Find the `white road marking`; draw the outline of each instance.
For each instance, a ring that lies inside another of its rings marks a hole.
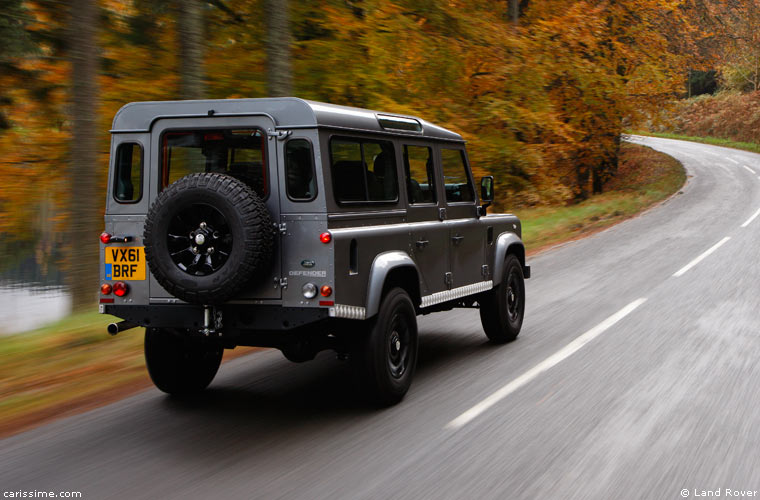
[[[451,421],[446,425],[447,429],[455,430],[464,426],[496,404],[543,373],[561,362],[573,354],[621,320],[645,302],[647,298],[639,298],[626,306],[577,338],[549,357],[507,384],[480,402]]]
[[[753,174],[756,174],[756,172],[751,168],[745,165],[743,165],[743,169],[744,168]]]
[[[731,158],[728,157],[724,158],[734,163],[735,164],[740,164],[739,162]]]
[[[680,277],[707,257],[728,241],[731,237],[725,237],[719,242],[700,255],[678,271],[671,276],[675,277]]]
[[[745,223],[740,226],[743,228],[747,227],[750,223],[752,223],[759,215],[760,217],[760,209],[752,215]]]

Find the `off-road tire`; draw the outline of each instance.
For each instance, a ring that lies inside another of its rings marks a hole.
[[[478,300],[480,307],[480,315],[483,328],[487,336],[492,343],[501,344],[514,341],[520,332],[524,316],[525,298],[525,290],[523,270],[519,260],[515,255],[509,254],[506,258],[500,284],[481,295]]]
[[[365,322],[370,331],[362,334],[356,341],[349,358],[363,390],[370,401],[380,407],[391,406],[401,401],[410,387],[416,366],[418,349],[418,335],[415,308],[407,292],[400,288],[393,288],[387,292],[382,301],[378,314],[373,318]],[[394,372],[394,349],[395,336],[399,336],[406,356],[403,362],[396,363],[403,366],[403,370]]]
[[[150,376],[156,387],[166,393],[179,396],[189,395],[201,392],[209,385],[215,376],[222,360],[223,348],[219,345],[196,338],[184,336],[182,331],[175,331],[167,329],[148,328],[145,335],[144,350],[146,365]]]
[[[216,304],[224,302],[237,294],[247,283],[265,276],[271,263],[274,240],[273,223],[265,205],[255,192],[243,182],[228,175],[217,173],[198,173],[183,177],[163,190],[148,211],[144,233],[145,254],[151,272],[161,286],[172,295],[188,302],[202,304]],[[167,240],[169,225],[173,218],[195,204],[204,204],[213,207],[223,215],[230,227],[233,243],[228,259],[217,271],[205,276],[193,276],[183,271],[172,261]]]

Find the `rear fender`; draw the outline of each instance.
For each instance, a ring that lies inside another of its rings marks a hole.
[[[410,256],[406,253],[402,251],[389,251],[378,255],[374,260],[371,267],[368,285],[366,308],[366,317],[368,318],[378,313],[382,296],[383,289],[387,278],[391,271],[398,268],[407,267],[413,268],[418,276],[417,268]]]

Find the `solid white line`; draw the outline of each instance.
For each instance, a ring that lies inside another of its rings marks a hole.
[[[726,159],[734,163],[735,164],[739,164],[739,162],[731,158],[727,157],[724,159]]]
[[[539,375],[553,367],[573,354],[621,320],[645,302],[647,298],[639,298],[626,306],[568,344],[564,347],[517,378],[507,384],[483,400],[448,423],[445,428],[455,430],[461,428],[505,398],[534,379]]]
[[[753,214],[745,223],[740,226],[743,228],[747,227],[750,223],[752,223],[759,215],[760,217],[760,209],[758,209],[758,211]]]
[[[744,168],[753,174],[756,174],[756,172],[751,168],[745,165],[743,165],[743,169]]]
[[[730,237],[725,237],[719,242],[700,255],[678,271],[672,275],[674,277],[680,277],[704,259],[715,251],[729,240],[730,240]]]

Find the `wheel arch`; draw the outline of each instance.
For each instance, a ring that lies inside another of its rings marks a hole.
[[[420,291],[419,275],[416,265],[409,255],[402,251],[390,251],[382,253],[375,257],[370,270],[370,277],[368,283],[366,307],[366,318],[372,317],[378,313],[381,301],[384,294],[388,289],[397,286],[405,289],[410,296],[415,307],[419,306],[421,298]]]
[[[530,267],[526,265],[525,247],[521,239],[514,233],[506,232],[499,235],[496,243],[496,247],[494,255],[493,278],[494,286],[500,284],[504,270],[504,266],[507,255],[515,255],[518,259],[522,267],[525,278],[530,278]]]

